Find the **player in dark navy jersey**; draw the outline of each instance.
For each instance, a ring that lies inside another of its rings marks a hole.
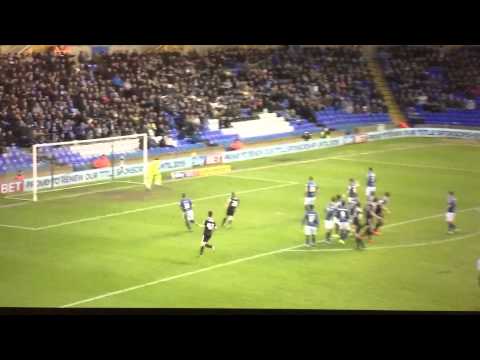
[[[373,242],[372,237],[374,229],[374,223],[375,219],[379,219],[375,212],[376,205],[373,201],[369,203],[365,207],[364,211],[365,215],[365,229],[363,235],[365,235],[368,237],[368,241],[369,243]]]
[[[305,210],[308,210],[309,205],[314,205],[315,203],[316,196],[317,190],[317,186],[312,176],[310,176],[305,188],[305,195],[304,202]]]
[[[307,246],[316,246],[316,237],[317,231],[319,224],[319,220],[317,212],[314,209],[314,205],[308,205],[308,208],[304,215],[302,222],[304,226],[305,242]]]
[[[231,225],[233,221],[233,218],[237,208],[238,208],[240,200],[239,199],[235,194],[236,193],[232,192],[230,197],[227,201],[227,206],[226,215],[223,220],[222,222],[222,226],[229,225]]]
[[[380,227],[384,225],[384,221],[385,215],[384,211],[389,212],[391,212],[390,211],[386,205],[389,203],[390,197],[390,193],[386,192],[384,197],[380,199],[376,199],[374,200],[376,204],[375,210],[375,214],[380,218],[378,219],[377,219],[375,227],[373,231],[374,235],[380,235]]]
[[[188,198],[187,198],[185,193],[183,193],[179,204],[182,211],[185,223],[190,232],[191,230],[192,232],[191,224],[195,223],[194,219],[193,206],[192,201]]]
[[[334,197],[332,197],[330,202],[325,209],[325,214],[324,227],[326,232],[325,237],[325,238],[326,243],[331,243],[331,239],[332,231],[334,227],[334,219],[336,211],[335,200],[337,199]]]
[[[345,203],[346,202],[342,200],[339,206],[336,211],[336,218],[337,216],[340,232],[340,238],[339,242],[342,244],[345,244],[345,240],[347,239],[349,230],[349,211]]]
[[[448,234],[453,234],[456,230],[455,220],[455,216],[457,211],[457,200],[455,196],[453,191],[448,192],[447,202],[446,221],[448,225]]]
[[[215,251],[215,247],[209,243],[210,240],[214,231],[217,227],[216,223],[213,218],[213,213],[212,211],[208,211],[208,216],[203,225],[198,224],[200,227],[204,227],[200,250],[200,255],[203,255],[204,250],[205,246],[206,248],[210,248]]]
[[[354,229],[355,245],[355,249],[357,250],[361,250],[365,249],[364,238],[362,234],[361,233],[362,226],[359,220],[357,221],[353,220],[354,225]]]
[[[357,201],[352,203],[351,204],[349,208],[350,216],[350,221],[351,223],[354,227],[354,229],[363,227],[361,224],[362,213],[361,202]]]

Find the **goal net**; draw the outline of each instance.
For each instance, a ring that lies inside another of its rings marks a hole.
[[[137,134],[124,136],[78,141],[38,144],[32,146],[32,179],[25,179],[24,186],[24,191],[32,191],[33,201],[38,201],[39,195],[43,192],[56,191],[62,189],[85,187],[114,182],[131,182],[147,186],[148,150],[147,134]],[[136,182],[132,181],[132,177],[137,177]]]

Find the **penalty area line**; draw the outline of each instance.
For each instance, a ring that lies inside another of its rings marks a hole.
[[[287,184],[300,184],[297,182],[290,181],[284,180],[280,180],[264,178],[252,177],[247,176],[227,175],[218,175],[216,176],[223,177],[227,177],[237,179],[235,178],[249,180],[261,181],[278,183]]]
[[[72,307],[83,304],[98,300],[128,292],[147,287],[156,285],[160,283],[166,282],[190,276],[204,272],[214,270],[220,268],[229,266],[248,261],[263,257],[280,253],[297,248],[304,245],[299,245],[290,247],[272,251],[263,253],[226,262],[211,266],[188,272],[156,280],[135,286],[115,291],[110,292],[97,296],[74,302],[66,305],[60,306],[60,308],[65,308]]]
[[[451,238],[427,242],[423,242],[410,244],[403,244],[387,246],[371,246],[364,249],[369,251],[373,250],[385,250],[399,248],[407,248],[427,246],[436,245],[451,242],[453,242],[480,235],[480,231],[478,231],[473,233]],[[356,250],[352,248],[337,248],[335,249],[295,249],[285,250],[288,252],[335,252],[352,251]]]
[[[45,226],[34,228],[35,231],[44,230],[69,225],[104,219],[114,217],[135,213],[151,210],[157,209],[170,206],[178,206],[178,202],[155,205],[147,207],[134,209],[92,217],[84,218]],[[237,192],[237,194],[246,194],[254,192],[264,191],[269,190],[295,185],[296,184],[285,183],[287,184],[282,184],[259,188],[256,188]],[[223,197],[230,195],[230,193],[223,193],[219,194],[193,199],[193,201],[201,201]]]
[[[304,247],[304,243],[300,245],[294,246],[268,252],[259,254],[252,256],[238,259],[189,272],[168,277],[156,280],[135,286],[110,292],[97,296],[73,302],[59,307],[64,308],[71,307],[117,295],[165,282],[177,279],[220,268],[255,259],[266,256],[292,251],[299,248]],[[389,225],[384,226],[386,227],[391,227],[396,226],[440,216],[442,215],[435,215],[433,216],[396,223]],[[351,249],[324,249],[331,251],[351,251]],[[463,211],[475,210],[479,208],[471,208],[469,209],[464,209]],[[306,250],[304,249],[300,251],[316,251],[314,250]],[[464,236],[473,236],[472,234]],[[283,185],[275,186],[273,187],[278,187]],[[454,239],[447,239],[451,241]]]

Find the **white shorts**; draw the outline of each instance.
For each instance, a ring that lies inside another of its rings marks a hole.
[[[325,230],[329,231],[330,229],[331,231],[334,227],[334,221],[332,220],[325,220],[324,224]]]
[[[371,196],[369,195],[373,192],[376,192],[376,187],[366,187],[366,193],[365,191],[366,196]]]
[[[347,232],[350,228],[350,226],[349,222],[339,222],[340,231],[341,230],[347,230]]]
[[[304,203],[305,207],[307,205],[314,205],[315,203],[315,199],[317,198],[313,197],[305,197],[304,199]]]
[[[317,233],[317,227],[313,226],[304,225],[304,234],[307,235],[316,235]]]
[[[347,198],[348,202],[349,203],[353,203],[357,201],[358,197],[349,197]]]
[[[337,217],[333,217],[333,222],[335,225],[339,224],[339,219]]]
[[[449,222],[453,222],[455,218],[455,213],[449,212],[447,212],[446,215],[446,221]]]
[[[185,212],[185,214],[187,221],[194,221],[194,214],[193,210],[190,209]]]

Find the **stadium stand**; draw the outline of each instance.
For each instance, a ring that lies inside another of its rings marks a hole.
[[[475,126],[480,126],[480,48],[473,46],[464,46],[459,48],[447,49],[441,46],[390,46],[379,49],[378,57],[384,69],[385,75],[394,94],[410,121],[436,125]]]
[[[202,147],[212,143],[226,144],[238,137],[249,141],[267,139],[309,131],[321,131],[324,127],[341,128],[389,121],[382,95],[375,88],[365,57],[358,46],[334,47],[281,47],[271,48],[222,48],[210,49],[204,53],[188,52],[139,53],[135,51],[99,52],[92,55],[81,52],[76,56],[60,51],[0,54],[0,146],[10,146],[7,155],[15,159],[19,147],[29,147],[35,143],[90,139],[147,132],[150,138],[149,145],[160,153]],[[66,150],[58,154],[65,162],[80,161],[74,151],[70,155]],[[211,119],[218,119],[218,128],[208,128]],[[168,146],[164,136],[176,145]]]

